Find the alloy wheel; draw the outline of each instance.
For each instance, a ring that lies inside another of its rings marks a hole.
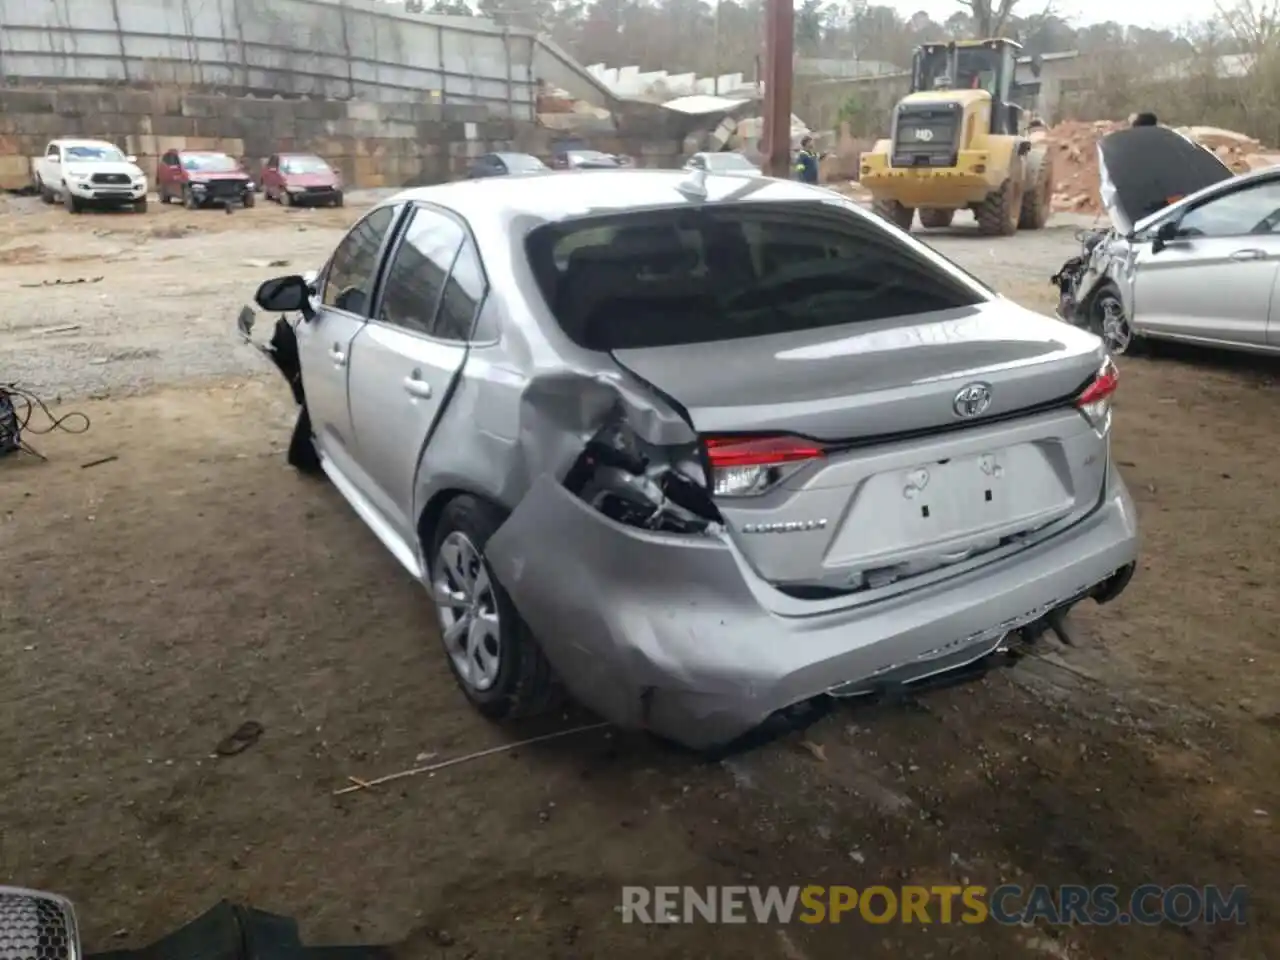
[[[494,586],[480,552],[464,533],[454,530],[441,543],[433,569],[433,594],[439,614],[444,645],[462,682],[479,692],[487,691],[496,682],[501,664],[500,651],[500,621]]]
[[[1133,334],[1122,303],[1115,293],[1106,291],[1098,299],[1096,308],[1099,322],[1099,334],[1112,354],[1118,356],[1125,354],[1132,344]]]

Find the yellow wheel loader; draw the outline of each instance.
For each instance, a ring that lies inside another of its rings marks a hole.
[[[918,210],[922,227],[933,228],[949,226],[957,209],[972,209],[982,234],[1008,236],[1020,229],[1042,229],[1049,218],[1053,181],[1052,160],[1041,124],[1031,124],[1027,101],[1039,87],[1039,82],[1018,84],[1014,74],[1020,46],[1007,38],[924,44],[916,50],[913,62],[911,92],[894,107],[889,139],[880,140],[860,161],[860,183],[872,194],[874,211],[903,229],[909,229]],[[1039,58],[1033,59],[1032,74],[1039,76]]]

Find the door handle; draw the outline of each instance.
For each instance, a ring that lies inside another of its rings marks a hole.
[[[431,397],[432,393],[432,389],[430,383],[415,376],[404,377],[403,384],[405,391],[413,397],[426,399]]]
[[[1237,261],[1249,261],[1262,259],[1266,257],[1266,252],[1260,249],[1253,248],[1247,249],[1237,250],[1230,255],[1230,259]]]
[[[342,350],[338,344],[334,344],[329,351],[329,356],[336,366],[341,366],[345,365],[346,359],[346,353]]]

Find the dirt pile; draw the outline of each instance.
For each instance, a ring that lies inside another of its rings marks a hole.
[[[1053,127],[1047,133],[1054,159],[1053,210],[1095,214],[1102,212],[1099,193],[1097,141],[1108,134],[1128,125],[1122,121],[1065,121]],[[1257,140],[1237,132],[1218,128],[1195,126],[1174,129],[1211,150],[1237,174],[1273,166],[1280,165],[1280,153],[1264,146]]]

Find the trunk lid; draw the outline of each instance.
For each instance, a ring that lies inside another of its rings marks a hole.
[[[1097,503],[1105,477],[1107,442],[1070,402],[1098,371],[1106,355],[1098,338],[1000,299],[965,308],[911,317],[754,338],[613,351],[616,362],[681,405],[700,435],[794,435],[821,441],[825,455],[786,467],[784,478],[758,495],[715,497],[733,538],[760,575],[784,590],[848,592],[873,588],[969,559],[1088,512]],[[976,414],[958,397],[975,384],[990,404]]]

